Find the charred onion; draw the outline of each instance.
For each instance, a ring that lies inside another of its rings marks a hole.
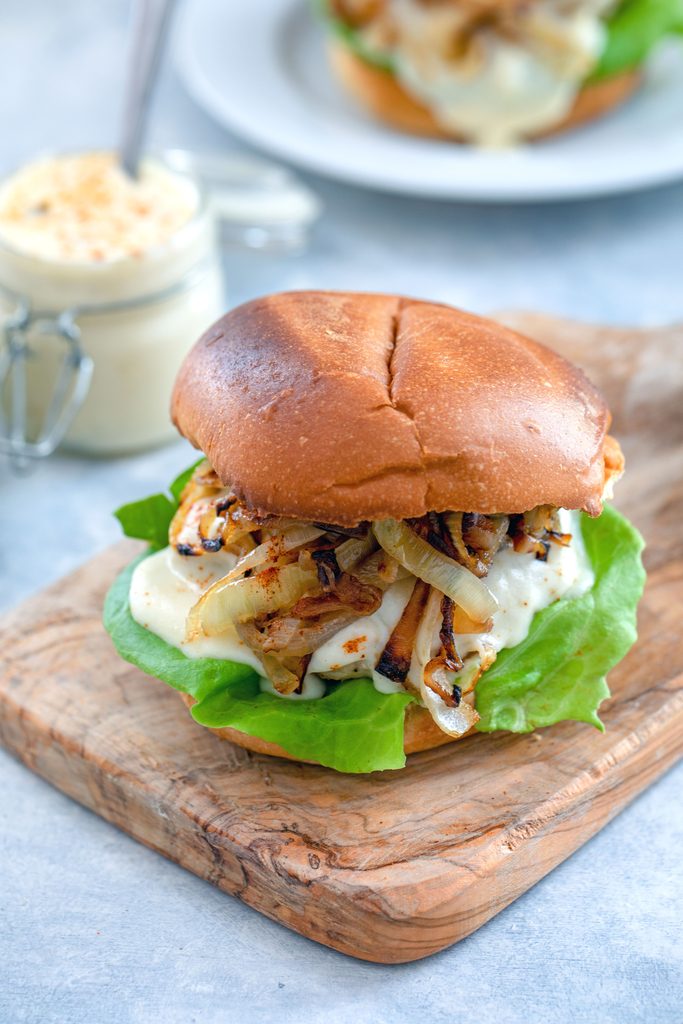
[[[373,523],[373,530],[382,548],[390,555],[395,558],[410,572],[446,595],[463,608],[472,619],[483,622],[496,611],[497,602],[484,583],[463,566],[437,551],[426,541],[415,534],[405,523],[389,519]]]

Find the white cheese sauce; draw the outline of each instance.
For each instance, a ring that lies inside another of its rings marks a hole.
[[[398,623],[415,585],[415,579],[411,576],[392,584],[384,594],[381,606],[375,613],[350,624],[315,651],[309,664],[308,674],[325,675],[342,679],[360,675],[372,677],[377,689],[383,692],[397,692],[403,690],[402,686],[374,672],[374,668],[377,663],[389,637]]]
[[[561,597],[576,597],[592,587],[594,576],[582,542],[579,513],[560,510],[560,530],[573,534],[570,546],[550,545],[547,562],[538,561],[532,554],[516,553],[510,546],[497,553],[485,581],[498,603],[491,630],[485,634],[457,635],[457,648],[460,655],[515,646],[527,636],[534,614]],[[220,636],[186,640],[186,622],[190,609],[206,588],[234,567],[235,557],[222,552],[200,557],[183,557],[170,547],[145,558],[134,570],[130,591],[130,611],[136,621],[191,658],[207,657],[238,661],[261,671],[258,659],[231,628]],[[386,592],[377,612],[348,625],[313,653],[301,692],[289,699],[310,699],[322,696],[325,688],[320,676],[343,679],[353,676],[371,676],[377,689],[391,693],[403,688],[378,674],[373,670],[410,597],[415,582],[412,577],[395,582]],[[274,692],[268,680],[262,680],[262,689]]]
[[[547,0],[515,13],[514,38],[492,26],[478,30],[464,53],[454,57],[454,41],[463,31],[463,12],[454,4],[425,4],[415,0],[393,0],[390,10],[395,36],[393,51],[397,77],[408,92],[427,106],[444,128],[484,146],[505,146],[554,126],[568,114],[583,83],[596,64],[607,40],[603,17],[613,4],[612,0]]]
[[[231,627],[221,636],[195,638],[191,641],[186,640],[186,625],[190,610],[205,590],[214,582],[227,574],[234,566],[238,559],[224,551],[200,557],[182,556],[173,548],[167,547],[141,561],[134,571],[129,594],[130,612],[135,621],[181,651],[189,658],[213,658],[234,661],[248,665],[260,673],[262,668],[256,656]],[[325,686],[319,679],[304,680],[301,694],[287,695],[287,699],[311,699],[323,696]],[[262,689],[272,689],[270,682],[262,679]]]
[[[562,597],[569,598],[579,596],[590,589],[594,581],[594,574],[584,547],[580,526],[580,513],[559,510],[560,531],[572,534],[571,544],[567,547],[551,544],[546,562],[536,559],[534,555],[517,553],[511,546],[500,551],[495,557],[485,581],[487,586],[497,600],[499,607],[493,617],[493,627],[489,632],[481,634],[458,635],[457,640],[458,653],[462,656],[474,651],[481,653],[487,648],[497,651],[515,646],[525,639],[535,614]]]

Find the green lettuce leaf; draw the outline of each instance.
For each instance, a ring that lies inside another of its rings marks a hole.
[[[683,32],[683,0],[625,0],[607,21],[607,42],[598,66],[592,76],[592,80],[607,78],[639,67],[658,43],[666,36]]]
[[[326,23],[328,27],[353,53],[367,64],[384,71],[393,72],[395,68],[393,56],[389,51],[376,49],[368,44],[360,32],[336,15],[329,0],[313,0],[313,7]]]
[[[604,675],[622,658],[636,639],[636,608],[645,580],[640,558],[643,542],[635,527],[608,506],[597,520],[582,516],[582,534],[595,574],[593,589],[576,599],[562,599],[536,615],[527,638],[515,648],[503,651],[476,686],[479,731],[504,730],[526,732],[567,719],[591,723],[602,730],[597,708],[609,694]],[[298,759],[315,761],[339,771],[356,773],[400,768],[406,763],[403,751],[403,719],[411,694],[380,694],[368,679],[353,679],[329,684],[325,697],[312,701],[285,700],[260,691],[257,674],[247,665],[216,659],[190,659],[133,620],[128,601],[131,576],[139,559],[118,575],[105,601],[104,622],[120,655],[146,673],[195,698],[192,715],[203,726],[230,727],[282,746]],[[116,513],[128,535],[151,541],[151,550],[165,546],[168,523],[193,466],[175,480],[170,489],[176,502],[161,494],[122,508]]]
[[[122,505],[114,513],[122,527],[124,534],[129,537],[146,541],[154,549],[164,548],[168,543],[168,533],[170,524],[177,507],[177,503],[173,501],[166,495],[162,493],[157,493],[138,501]]]
[[[604,729],[597,713],[602,701],[610,695],[604,675],[625,655],[636,639],[636,608],[644,586],[645,575],[640,558],[643,541],[637,530],[614,509],[608,506],[598,519],[582,516],[582,535],[595,575],[594,585],[586,594],[574,599],[562,599],[535,615],[527,638],[516,647],[501,651],[494,665],[481,677],[476,689],[476,707],[481,717],[477,727],[481,731],[505,730],[526,732],[567,719],[586,722]]]
[[[406,764],[403,749],[403,722],[405,706],[414,699],[408,694],[382,695],[368,679],[354,679],[330,686],[326,696],[314,701],[285,700],[260,691],[258,676],[249,666],[217,659],[189,659],[180,651],[135,622],[130,612],[128,598],[131,577],[138,559],[118,576],[107,596],[104,611],[104,623],[120,655],[146,673],[195,698],[192,715],[202,726],[229,727],[280,745],[297,758],[315,761],[342,772],[356,773],[399,768]]]
[[[137,501],[125,504],[117,509],[114,514],[121,524],[125,536],[148,542],[153,549],[164,548],[168,543],[168,535],[170,523],[178,506],[182,492],[196,468],[204,460],[203,456],[174,479],[169,488],[172,498],[162,493],[158,493]]]

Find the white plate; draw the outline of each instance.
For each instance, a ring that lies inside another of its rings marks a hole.
[[[644,87],[625,106],[594,124],[557,138],[508,151],[487,151],[445,142],[424,140],[393,132],[366,117],[333,81],[326,64],[323,29],[315,20],[305,0],[192,0],[187,4],[178,35],[178,56],[184,80],[193,97],[219,121],[254,144],[296,164],[325,175],[364,186],[421,196],[486,201],[546,201],[617,193],[665,183],[683,176],[683,62],[679,46],[666,47],[650,66]]]

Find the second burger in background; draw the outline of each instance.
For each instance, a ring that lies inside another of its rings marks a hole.
[[[640,83],[642,65],[654,45],[668,34],[683,33],[683,3],[679,0],[479,0],[317,0],[331,30],[330,55],[334,71],[351,94],[375,116],[401,130],[421,135],[442,136],[486,146],[509,145],[575,126],[600,115],[626,99]]]

